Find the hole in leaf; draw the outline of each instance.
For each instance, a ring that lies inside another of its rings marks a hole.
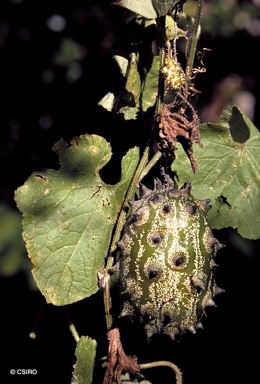
[[[245,121],[244,120],[243,116],[237,107],[233,107],[232,110],[232,114],[229,121],[230,127],[230,133],[234,141],[242,144],[243,143],[248,140],[250,136],[250,132],[248,127]]]
[[[222,206],[222,204],[226,204],[230,209],[231,207],[231,206],[228,201],[226,197],[222,195],[218,197],[218,201]]]

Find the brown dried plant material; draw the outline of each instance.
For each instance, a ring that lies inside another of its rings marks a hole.
[[[188,81],[186,81],[188,75],[184,73],[183,69],[178,61],[176,51],[176,42],[177,36],[172,40],[167,40],[165,43],[166,58],[164,60],[164,65],[161,71],[164,82],[164,97],[166,100],[170,96],[173,100],[169,103],[163,102],[162,108],[159,119],[159,145],[161,150],[167,150],[170,157],[174,157],[177,142],[181,143],[190,161],[193,171],[196,172],[197,168],[196,160],[193,154],[193,144],[196,143],[200,145],[199,120],[198,116],[188,99],[192,95],[199,92],[194,88],[194,82],[197,74],[205,72],[205,68],[197,68],[192,70],[192,75]]]
[[[126,355],[123,349],[120,338],[120,334],[118,328],[114,328],[108,332],[109,348],[109,360],[105,376],[105,384],[111,384],[113,380],[118,384],[122,384],[120,379],[122,372],[132,373],[136,374],[140,372],[140,368],[137,362],[137,356],[132,356]]]
[[[196,172],[197,168],[196,160],[193,154],[193,150],[192,146],[195,142],[200,145],[199,120],[197,115],[193,108],[187,101],[184,96],[179,95],[179,100],[180,102],[178,110],[176,107],[177,106],[176,102],[169,104],[163,104],[159,125],[159,136],[161,140],[160,144],[162,148],[173,148],[175,151],[177,142],[181,143],[190,161],[193,171]],[[181,104],[185,105],[185,109],[189,111],[189,119],[183,111],[185,111]]]

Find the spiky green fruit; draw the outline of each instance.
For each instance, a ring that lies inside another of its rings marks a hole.
[[[124,304],[121,316],[129,316],[140,323],[145,329],[149,338],[156,333],[167,333],[172,339],[178,333],[188,330],[195,333],[196,329],[202,327],[200,320],[204,313],[207,306],[215,305],[213,297],[222,290],[216,286],[214,277],[215,257],[218,250],[223,247],[213,235],[207,217],[207,212],[210,208],[209,200],[197,200],[190,194],[191,184],[187,182],[180,190],[174,181],[169,178],[164,185],[156,179],[154,191],[152,191],[141,185],[141,196],[140,200],[130,202],[131,213],[126,224],[122,238],[118,244],[121,251],[121,257],[117,265],[121,294]]]

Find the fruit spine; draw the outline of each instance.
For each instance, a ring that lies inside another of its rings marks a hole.
[[[129,202],[131,209],[131,213],[125,226],[122,238],[118,244],[122,254],[114,269],[118,273],[121,295],[123,302],[123,309],[120,316],[129,316],[144,327],[149,338],[156,333],[165,333],[174,339],[176,334],[188,330],[195,334],[196,328],[202,328],[200,320],[204,313],[207,306],[215,305],[213,297],[224,290],[217,287],[214,277],[215,257],[218,250],[223,247],[213,235],[207,219],[207,212],[210,208],[209,200],[196,200],[190,193],[191,185],[188,181],[180,190],[174,181],[168,177],[163,185],[159,180],[155,180],[155,187],[153,191],[141,185],[141,196],[140,200]]]

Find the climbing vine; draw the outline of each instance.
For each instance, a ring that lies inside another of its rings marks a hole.
[[[115,92],[108,92],[99,103],[99,107],[126,120],[132,120],[148,128],[147,144],[144,149],[136,147],[130,148],[121,161],[121,177],[119,183],[112,185],[107,184],[100,178],[100,171],[109,161],[112,155],[109,143],[102,136],[87,134],[73,138],[69,144],[62,139],[52,148],[59,157],[60,169],[35,172],[15,193],[15,201],[23,216],[23,238],[33,266],[32,272],[37,285],[47,302],[59,306],[69,305],[93,295],[100,289],[103,293],[107,329],[108,351],[104,372],[105,384],[120,383],[124,374],[130,374],[129,382],[137,381],[141,370],[163,365],[171,368],[178,384],[182,383],[181,367],[177,367],[173,362],[161,361],[139,364],[136,357],[125,354],[117,324],[118,316],[128,316],[146,331],[148,340],[155,334],[165,333],[173,340],[177,334],[189,331],[193,333],[202,326],[200,320],[205,313],[205,307],[214,305],[214,296],[224,291],[216,285],[214,276],[216,253],[224,247],[213,235],[214,229],[234,227],[242,237],[258,240],[260,231],[258,198],[259,192],[259,171],[258,156],[260,144],[259,131],[237,106],[231,106],[224,110],[218,123],[201,123],[193,101],[197,92],[195,79],[206,71],[202,59],[196,59],[203,5],[203,0],[198,1],[195,16],[185,14],[185,0],[146,1],[120,0],[111,5],[125,8],[131,12],[124,43],[113,54],[122,80]],[[87,336],[79,336],[72,325],[73,334],[76,342],[76,361],[72,383],[92,383],[97,342]],[[121,293],[122,309],[115,317],[110,285],[117,284]],[[155,180],[152,188],[145,185],[146,176],[152,173]]]

